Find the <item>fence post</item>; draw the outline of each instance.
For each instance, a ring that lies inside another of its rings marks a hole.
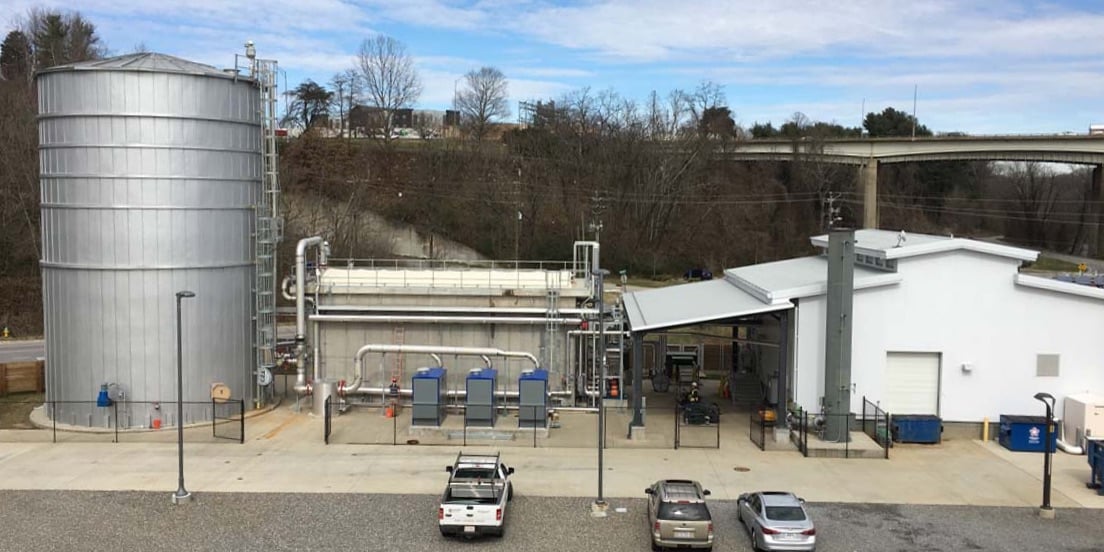
[[[674,438],[674,449],[678,450],[679,446],[680,436],[680,422],[679,418],[680,412],[680,407],[676,404],[674,409],[675,415],[674,421],[675,425]]]
[[[715,427],[716,425],[716,431],[715,438],[716,436],[715,446],[716,450],[720,448],[720,423],[721,425],[720,410],[718,406],[717,413],[717,417]],[[765,448],[765,442],[764,444],[764,450]]]
[[[807,417],[803,411],[802,420],[802,429],[801,433],[802,447],[803,456],[808,458],[808,424]]]
[[[885,459],[889,459],[889,449],[891,445],[892,441],[891,437],[890,418],[889,413],[885,411],[885,428],[884,432],[885,446]]]
[[[239,399],[239,418],[240,422],[239,425],[240,433],[239,444],[244,444],[244,427],[245,423],[244,410],[244,399]]]
[[[56,428],[57,422],[56,405],[56,401],[50,401],[50,405],[52,425],[53,443],[57,444],[56,443]]]
[[[117,401],[112,401],[113,411],[114,438],[114,443],[118,443],[118,427],[119,423],[118,416],[118,405]]]
[[[217,439],[217,408],[216,403],[214,398],[212,396],[211,403],[211,407],[212,433],[212,437]]]

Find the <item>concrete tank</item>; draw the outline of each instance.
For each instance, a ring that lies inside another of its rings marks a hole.
[[[252,399],[253,337],[254,211],[261,185],[261,128],[259,92],[252,81],[207,66],[160,54],[142,53],[51,68],[37,75],[41,181],[42,258],[48,401],[95,401],[102,384],[116,384],[123,394],[119,419],[123,426],[175,425],[177,343],[175,294],[183,289],[197,294],[183,301],[183,400],[209,402],[211,383],[224,382],[236,398]],[[93,404],[56,404],[58,422],[78,425],[109,426],[112,408],[98,408]],[[185,406],[185,423],[211,419],[210,405]],[[145,405],[126,401],[157,401],[162,405]]]

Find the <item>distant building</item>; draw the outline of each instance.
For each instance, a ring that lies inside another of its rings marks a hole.
[[[1094,124],[1089,126],[1089,135],[1104,135],[1104,124]]]
[[[349,112],[349,125],[351,130],[361,135],[374,135],[375,131],[385,128],[387,110],[378,107],[355,105]],[[403,108],[392,111],[391,116],[391,128],[414,128],[414,110],[410,108]]]

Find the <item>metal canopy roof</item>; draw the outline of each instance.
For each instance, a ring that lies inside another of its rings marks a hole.
[[[855,232],[855,253],[877,256],[887,259],[897,259],[960,250],[972,251],[1024,261],[1036,261],[1039,252],[1031,250],[983,241],[961,238],[875,229],[862,229]],[[817,247],[826,249],[828,245],[828,235],[818,235],[810,238],[811,243]]]
[[[767,304],[723,279],[627,293],[622,300],[633,332],[664,329],[723,320],[793,308],[793,303]]]

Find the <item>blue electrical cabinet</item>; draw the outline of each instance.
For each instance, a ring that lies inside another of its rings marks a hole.
[[[446,415],[447,370],[441,367],[432,367],[418,370],[412,377],[412,426],[419,426],[440,427]]]
[[[519,428],[547,428],[547,418],[548,374],[547,370],[538,369],[523,371],[519,378]]]
[[[894,441],[905,443],[915,443],[936,444],[941,442],[942,428],[942,421],[940,417],[933,415],[892,415],[892,436]]]
[[[1091,468],[1090,482],[1086,486],[1097,490],[1098,494],[1104,495],[1104,440],[1096,439],[1086,439],[1086,455]]]
[[[493,427],[496,420],[496,398],[495,394],[497,373],[493,368],[471,369],[466,379],[466,391],[465,426]]]
[[[1047,423],[1045,416],[1002,415],[998,418],[1000,422],[998,440],[999,444],[1010,450],[1020,452],[1044,452],[1044,443]],[[1053,453],[1056,448],[1057,428],[1052,428],[1048,449]]]

